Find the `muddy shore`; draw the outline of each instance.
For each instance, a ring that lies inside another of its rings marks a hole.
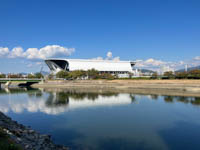
[[[35,84],[31,86],[35,88],[56,89],[67,89],[76,90],[84,92],[90,91],[91,92],[110,92],[125,93],[146,94],[168,95],[175,96],[200,96],[200,80],[76,80],[72,81],[51,80],[47,81],[43,82],[45,83]]]

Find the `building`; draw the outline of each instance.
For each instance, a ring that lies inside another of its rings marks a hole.
[[[162,75],[164,75],[165,72],[173,72],[174,74],[174,69],[169,66],[162,66],[160,69],[160,70],[159,74]]]
[[[90,69],[94,69],[99,71],[101,73],[108,73],[117,75],[119,77],[128,77],[129,75],[129,73],[133,73],[133,68],[135,64],[135,62],[129,61],[123,61],[105,60],[98,60],[80,59],[46,59],[45,62],[48,66],[54,75],[55,74],[62,70],[71,71],[78,70],[82,70],[86,71]]]

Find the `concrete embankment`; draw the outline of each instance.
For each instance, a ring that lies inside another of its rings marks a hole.
[[[49,135],[43,135],[23,125],[19,124],[15,121],[5,115],[1,112],[0,113],[0,126],[3,131],[8,134],[12,141],[21,147],[25,150],[67,150],[67,148],[66,147],[57,145],[53,143]]]
[[[200,80],[76,80],[72,81],[54,80],[48,80],[50,81],[46,81],[42,84],[35,84],[31,87],[40,88],[55,88],[74,89],[78,89],[84,91],[94,91],[99,92],[97,91],[126,92],[130,93],[147,94],[145,93],[152,94],[168,95],[187,96],[200,96]]]

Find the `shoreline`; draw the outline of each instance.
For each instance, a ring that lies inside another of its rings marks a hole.
[[[14,121],[9,117],[3,113],[1,111],[0,113],[0,126],[3,131],[9,136],[10,140],[11,140],[16,144],[23,148],[21,149],[28,150],[34,150],[32,149],[38,150],[42,149],[49,150],[53,150],[51,149],[58,150],[68,150],[68,148],[60,145],[54,144],[52,140],[50,135],[41,134],[38,132],[34,130],[33,130],[29,127],[27,127]]]
[[[32,85],[33,88],[37,88],[52,89],[52,88],[61,89],[76,90],[84,92],[108,92],[125,93],[146,94],[168,95],[175,96],[200,96],[200,80],[76,80],[72,81],[60,80],[48,80],[43,83],[35,84]]]

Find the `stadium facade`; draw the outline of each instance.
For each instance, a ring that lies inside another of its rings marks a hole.
[[[103,60],[77,59],[46,59],[45,62],[48,66],[52,73],[55,74],[58,72],[62,70],[69,71],[82,70],[86,71],[90,69],[94,69],[99,71],[101,73],[108,73],[117,75],[119,77],[128,77],[130,72],[132,73],[133,72],[133,68],[135,64],[135,62],[131,61],[127,61]]]

